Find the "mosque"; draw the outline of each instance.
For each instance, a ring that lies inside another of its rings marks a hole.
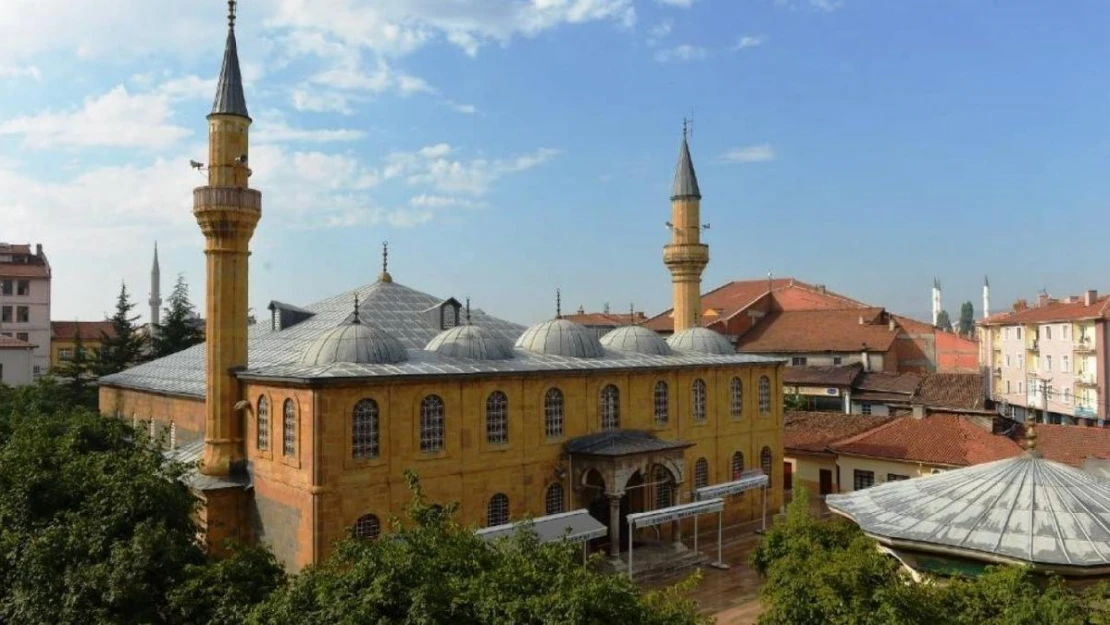
[[[395,282],[385,261],[377,280],[307,306],[270,301],[270,319],[248,325],[249,244],[262,212],[262,192],[249,186],[249,118],[237,54],[232,1],[229,28],[209,129],[208,184],[194,189],[194,214],[204,236],[206,263],[206,343],[101,379],[100,411],[147,425],[176,458],[198,463],[188,482],[201,500],[201,518],[213,549],[229,538],[266,543],[291,571],[322,560],[334,541],[349,533],[372,540],[385,531],[410,500],[402,472],[414,469],[431,502],[458,502],[461,522],[482,527],[501,526],[514,520],[585,510],[606,532],[595,540],[617,557],[629,531],[678,542],[693,520],[680,513],[659,532],[629,528],[628,515],[691,505],[706,488],[725,493],[721,517],[730,526],[755,519],[782,504],[782,362],[771,358],[738,354],[725,337],[696,324],[702,271],[709,260],[708,247],[700,241],[700,191],[684,133],[672,191],[671,243],[664,247],[664,261],[672,276],[676,332],[666,339],[637,324],[618,328],[603,336],[563,318],[557,303],[554,318],[527,328],[498,318],[453,297],[436,297]],[[752,475],[762,469],[765,503],[757,494],[719,488]]]

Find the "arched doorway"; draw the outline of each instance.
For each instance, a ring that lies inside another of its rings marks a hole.
[[[581,507],[587,509],[590,515],[603,524],[609,526],[610,510],[608,498],[606,494],[606,487],[605,480],[597,469],[590,469],[583,478],[580,499]],[[605,537],[595,539],[590,542],[591,548],[597,548],[608,543],[608,539]]]

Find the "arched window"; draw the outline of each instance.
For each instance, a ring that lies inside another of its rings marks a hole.
[[[374,514],[367,514],[358,518],[354,526],[354,530],[353,534],[356,539],[377,539],[380,534],[380,521]]]
[[[700,458],[695,462],[694,471],[694,485],[695,489],[702,488],[708,485],[708,461],[704,458]]]
[[[655,483],[655,493],[656,509],[667,507],[673,505],[671,494],[673,484],[670,472],[664,467],[660,465],[655,465],[653,480]]]
[[[355,404],[352,416],[352,456],[356,459],[364,459],[375,458],[379,456],[379,407],[374,399],[362,399]]]
[[[737,451],[733,455],[731,461],[731,468],[732,480],[739,480],[744,470],[744,457],[742,452]]]
[[[706,384],[702,379],[698,378],[692,384],[692,412],[694,421],[700,423],[706,421]]]
[[[257,406],[257,421],[256,444],[257,450],[263,451],[268,450],[269,446],[270,430],[270,409],[267,397],[261,396],[258,401]]]
[[[654,420],[656,425],[666,425],[669,420],[669,390],[666,381],[659,381],[655,383],[654,392]]]
[[[760,457],[760,463],[762,471],[768,476],[768,487],[771,487],[772,473],[772,453],[769,447],[765,447],[761,450]]]
[[[618,429],[620,425],[619,391],[616,386],[609,384],[602,389],[600,396],[600,425],[602,430],[607,430]]]
[[[564,433],[564,402],[563,393],[557,388],[550,388],[545,394],[544,400],[545,430],[545,434],[547,438],[561,438]]]
[[[283,406],[283,454],[286,456],[293,456],[296,452],[296,420],[297,416],[295,402],[291,399],[285,399]]]
[[[508,523],[509,519],[509,501],[506,495],[499,493],[493,496],[489,501],[487,508],[487,527],[491,527]]]
[[[488,396],[486,404],[486,425],[487,443],[492,444],[504,444],[508,442],[508,402],[507,397],[502,391],[494,391]]]
[[[761,376],[759,381],[758,390],[758,405],[760,415],[769,415],[771,411],[771,388],[770,379],[766,376]]]
[[[564,511],[564,491],[563,486],[559,483],[552,483],[547,490],[545,500],[545,514],[550,515],[560,513]]]
[[[420,426],[420,447],[422,452],[437,452],[442,450],[444,446],[444,402],[438,395],[429,395],[423,399],[421,403]]]
[[[730,383],[730,415],[733,417],[740,417],[743,413],[743,384],[739,377],[733,377]]]

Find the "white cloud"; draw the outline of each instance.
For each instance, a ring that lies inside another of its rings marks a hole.
[[[766,42],[767,38],[765,35],[759,34],[761,35],[747,35],[741,36],[733,47],[733,50],[742,50],[761,46]]]
[[[687,8],[691,7],[696,0],[656,0],[661,4],[674,7]]]
[[[388,179],[399,178],[409,185],[429,187],[440,194],[466,194],[474,196],[485,195],[493,183],[506,175],[527,170],[543,164],[558,154],[557,150],[545,148],[511,158],[490,160],[483,158],[468,160],[453,158],[455,151],[449,144],[442,143],[425,147],[413,152],[397,152],[387,156],[387,164],[383,170],[383,178]]]
[[[648,32],[647,45],[652,46],[657,45],[659,41],[667,37],[673,31],[673,20],[667,19],[649,28]]]
[[[728,150],[719,157],[719,161],[730,163],[749,163],[773,161],[777,156],[773,147],[768,144],[762,144],[733,148]]]
[[[705,48],[688,44],[683,44],[674,47],[658,50],[654,56],[655,60],[661,63],[680,62],[685,62],[701,60],[708,58],[709,54]]]
[[[358,140],[365,136],[365,131],[350,129],[310,129],[296,128],[289,126],[281,112],[270,110],[258,115],[251,135],[253,140],[259,144],[270,143],[284,143],[293,142],[320,143],[343,142]]]
[[[477,106],[470,104],[459,103],[449,99],[444,102],[450,107],[457,112],[470,115],[477,113]]]
[[[46,111],[32,115],[19,116],[0,123],[0,135],[22,136],[24,144],[33,148],[103,146],[149,148],[165,148],[190,135],[191,131],[173,124],[170,120],[172,113],[169,95],[157,93],[132,94],[121,84],[103,95],[86,98],[80,108],[63,111]]]
[[[332,91],[326,91],[318,88],[296,87],[291,94],[291,103],[296,110],[310,112],[334,112],[349,116],[354,112],[349,103],[349,99],[346,95]]]
[[[38,67],[34,65],[25,66],[5,65],[0,65],[0,79],[9,78],[29,77],[37,81],[41,79],[41,73]]]
[[[808,8],[821,12],[830,12],[835,11],[843,7],[843,0],[775,0],[774,4],[778,6],[794,10]]]
[[[416,207],[439,208],[464,207],[474,207],[480,205],[471,199],[449,196],[421,194],[410,198],[410,205]]]

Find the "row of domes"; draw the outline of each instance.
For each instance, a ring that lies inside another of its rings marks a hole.
[[[700,327],[683,330],[665,339],[646,327],[633,325],[618,327],[598,339],[594,331],[566,319],[558,318],[530,326],[512,346],[508,340],[493,335],[480,326],[468,324],[445,330],[431,340],[424,349],[449,357],[476,360],[503,360],[514,358],[514,347],[538,354],[577,358],[597,358],[604,356],[604,348],[649,355],[671,355],[673,350],[718,355],[734,354],[736,350],[725,337],[714,331]],[[356,314],[351,321],[324,332],[303,351],[300,362],[309,366],[337,363],[377,364],[396,364],[408,359],[407,352],[400,341],[383,330],[362,322]]]

